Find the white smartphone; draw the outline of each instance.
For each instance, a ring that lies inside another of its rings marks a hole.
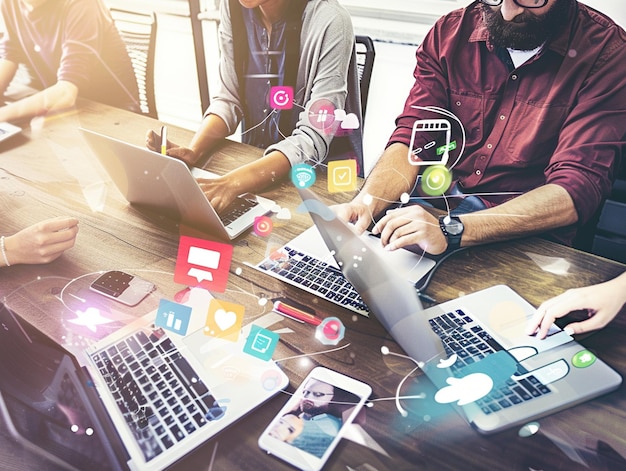
[[[129,306],[135,306],[150,293],[155,290],[155,285],[148,281],[121,271],[107,271],[95,280],[90,286],[91,290]]]
[[[263,432],[258,441],[260,448],[303,470],[316,471],[321,469],[342,437],[345,429],[354,419],[371,393],[371,387],[367,384],[332,370],[321,367],[317,367],[307,376],[286,404]]]

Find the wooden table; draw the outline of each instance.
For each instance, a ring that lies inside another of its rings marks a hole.
[[[363,318],[262,274],[244,265],[260,261],[271,247],[282,244],[312,224],[308,216],[295,211],[301,200],[289,182],[272,187],[266,194],[292,213],[290,221],[274,218],[274,231],[268,239],[249,232],[233,242],[234,254],[226,292],[214,296],[245,305],[249,320],[268,312],[270,303],[264,306],[258,300],[284,296],[314,308],[321,316],[336,315],[346,324],[346,336],[339,346],[344,348],[330,352],[313,337],[313,327],[286,319],[272,327],[293,329],[294,334],[283,335],[274,356],[289,377],[291,392],[314,366],[323,365],[368,382],[373,387],[373,406],[367,409],[363,429],[379,447],[379,451],[343,439],[325,468],[331,470],[398,470],[626,469],[626,400],[623,387],[613,393],[540,420],[539,433],[523,439],[515,429],[487,437],[477,434],[454,411],[428,421],[428,411],[421,410],[419,400],[402,401],[410,416],[402,418],[393,401],[400,382],[414,367],[410,361],[382,355],[379,347],[385,345],[397,353],[401,351],[375,319]],[[170,299],[184,287],[172,282],[179,236],[178,226],[157,214],[147,215],[128,205],[110,182],[80,136],[80,125],[143,146],[146,129],[158,129],[159,123],[151,119],[90,102],[83,102],[77,110],[34,121],[21,135],[2,144],[0,151],[0,230],[6,235],[50,216],[71,215],[80,218],[80,230],[76,246],[51,264],[39,266],[16,266],[0,269],[0,298],[16,312],[55,336],[60,324],[48,321],[56,293],[69,284],[86,287],[101,270],[124,269],[156,282],[158,291],[137,307],[124,311],[131,317],[150,312],[162,297]],[[535,305],[569,288],[598,282],[617,276],[625,266],[536,238],[467,249],[449,259],[437,270],[427,291],[440,302],[496,284],[507,284]],[[281,394],[186,457],[174,469],[255,470],[291,469],[286,465],[262,452],[257,445],[258,436],[287,399]],[[626,320],[622,314],[606,329],[580,341],[626,376]],[[258,156],[261,151],[228,140],[213,155],[206,166],[220,174]],[[10,437],[3,435],[0,445],[0,468],[53,469],[50,464],[16,445]],[[327,194],[325,172],[319,172],[314,190],[328,201],[348,201],[351,194]],[[173,141],[188,142],[192,133],[171,126],[169,136]],[[412,374],[399,393],[413,390],[425,378]]]

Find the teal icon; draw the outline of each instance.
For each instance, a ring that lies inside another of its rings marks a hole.
[[[572,359],[572,363],[575,367],[580,368],[585,368],[591,365],[596,361],[597,357],[590,351],[585,349],[575,354]]]
[[[279,334],[255,325],[251,325],[250,332],[243,350],[246,353],[266,361],[270,360],[277,345],[279,340]]]
[[[316,175],[315,171],[313,167],[307,164],[301,163],[293,166],[291,170],[291,178],[294,185],[299,188],[306,188],[310,187],[314,183],[316,179]]]

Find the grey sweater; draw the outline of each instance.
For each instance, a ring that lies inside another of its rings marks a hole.
[[[349,13],[335,0],[309,0],[303,15],[300,49],[300,59],[295,92],[295,102],[305,107],[320,99],[330,100],[337,109],[345,109],[346,113],[356,113],[361,123],[361,109],[358,79],[354,62],[354,33]],[[228,0],[221,0],[221,21],[219,31],[221,54],[219,70],[219,85],[205,114],[215,114],[224,120],[231,134],[235,131],[242,118],[238,79],[235,69],[233,39]],[[292,165],[308,160],[313,164],[321,162],[326,158],[333,136],[309,124],[305,111],[301,113],[293,133],[285,139],[268,147],[264,154],[277,150],[286,155]],[[361,151],[361,127],[352,132],[350,138],[357,153]]]

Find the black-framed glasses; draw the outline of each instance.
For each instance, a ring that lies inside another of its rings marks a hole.
[[[327,393],[315,391],[305,390],[303,390],[302,395],[303,397],[307,397],[311,394],[314,398],[318,398],[318,399],[327,395],[333,395],[333,393]]]
[[[544,7],[548,4],[549,0],[513,0],[515,4],[520,7],[529,9],[540,8]],[[482,3],[489,6],[498,6],[502,4],[503,0],[478,0]]]

